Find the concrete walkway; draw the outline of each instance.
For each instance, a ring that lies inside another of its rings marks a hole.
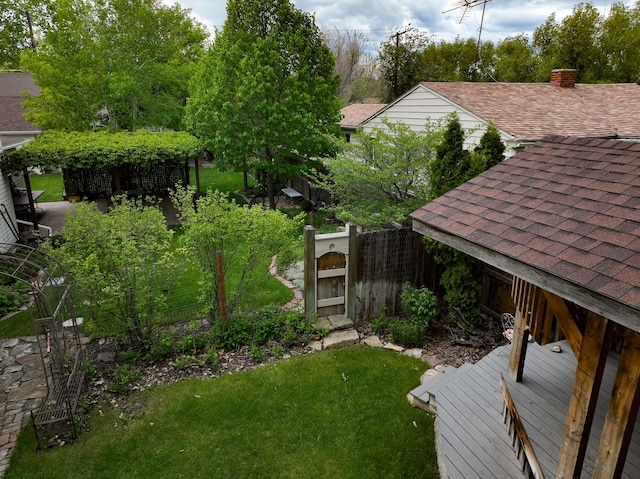
[[[30,410],[38,406],[46,395],[46,385],[40,357],[35,336],[24,337],[0,340],[0,478],[4,477],[4,472],[8,466],[10,452],[15,446],[19,431],[26,423],[30,416]]]

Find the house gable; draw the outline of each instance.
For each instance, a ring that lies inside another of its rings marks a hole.
[[[626,84],[579,84],[557,80],[556,76],[569,74],[574,70],[554,70],[552,81],[548,83],[445,82],[423,82],[392,103],[365,122],[365,127],[379,126],[384,118],[393,121],[401,120],[415,130],[423,129],[427,118],[437,120],[453,112],[458,113],[463,129],[470,132],[465,144],[467,148],[477,143],[490,120],[496,125],[507,148],[504,155],[508,157],[548,135],[555,134],[570,136],[635,139],[640,137],[640,86],[634,83]]]

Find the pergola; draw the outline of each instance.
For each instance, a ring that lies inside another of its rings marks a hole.
[[[613,478],[621,476],[640,401],[640,143],[607,139],[550,136],[412,213],[414,230],[466,253],[513,276],[512,295],[517,308],[513,342],[509,363],[509,376],[518,382],[523,378],[529,333],[540,345],[551,341],[553,327],[559,326],[578,362],[556,470],[556,478],[580,477],[606,361],[613,344],[618,344],[620,356],[593,472],[593,478]]]

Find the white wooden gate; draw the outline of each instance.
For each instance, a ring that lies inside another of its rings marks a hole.
[[[309,320],[316,313],[321,317],[343,315],[353,320],[355,315],[355,258],[356,231],[354,226],[348,224],[345,233],[338,233],[315,235],[315,228],[308,226],[305,229],[305,310]]]

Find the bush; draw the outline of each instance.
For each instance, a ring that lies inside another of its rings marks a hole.
[[[114,378],[112,382],[108,384],[107,388],[111,393],[121,394],[125,392],[129,386],[139,380],[141,375],[134,365],[126,363],[116,367],[114,371]]]
[[[401,319],[395,318],[390,322],[391,341],[406,347],[420,347],[423,345],[426,338],[426,328],[423,324],[411,319]]]
[[[11,285],[9,281],[4,280],[0,290],[0,317],[21,307],[28,299],[29,285],[18,281]]]
[[[412,320],[421,325],[426,329],[432,320],[436,318],[438,313],[438,301],[436,296],[432,291],[427,288],[415,288],[410,284],[406,282],[401,294],[401,304],[405,313],[409,315]]]

